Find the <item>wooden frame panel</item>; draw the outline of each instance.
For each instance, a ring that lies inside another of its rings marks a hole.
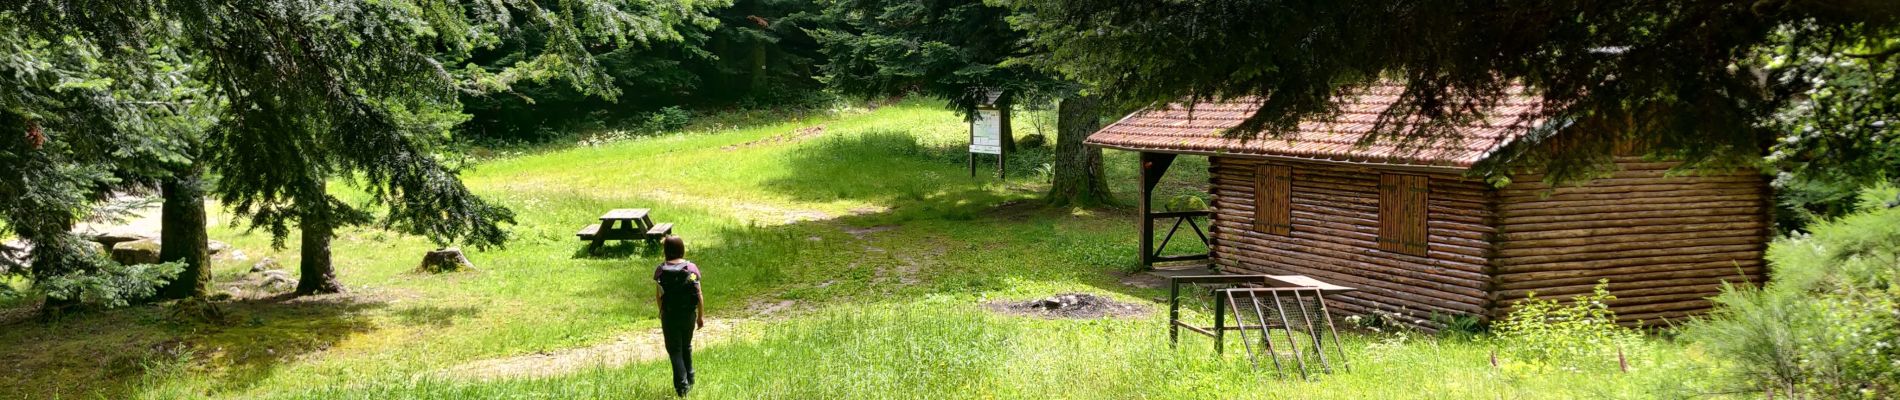
[[[1291,203],[1292,181],[1291,167],[1285,166],[1264,164],[1257,167],[1254,181],[1255,187],[1254,227],[1256,231],[1280,235],[1291,235]]]
[[[1379,246],[1381,250],[1420,256],[1426,255],[1429,241],[1427,235],[1429,178],[1424,175],[1380,174],[1379,195]]]

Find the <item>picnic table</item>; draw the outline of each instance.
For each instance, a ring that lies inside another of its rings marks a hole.
[[[654,223],[647,208],[631,208],[629,209],[613,209],[600,216],[600,223],[587,225],[576,234],[581,240],[590,241],[588,248],[591,251],[598,248],[609,240],[643,240],[651,244],[656,244],[662,238],[672,233],[673,223]]]

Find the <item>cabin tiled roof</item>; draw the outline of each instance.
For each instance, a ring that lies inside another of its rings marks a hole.
[[[1241,123],[1259,107],[1259,100],[1178,104],[1139,111],[1091,134],[1085,143],[1106,148],[1167,153],[1191,153],[1298,158],[1334,162],[1456,168],[1469,168],[1506,143],[1522,135],[1535,121],[1522,119],[1537,107],[1537,98],[1520,95],[1509,96],[1496,107],[1484,114],[1487,118],[1458,126],[1454,137],[1404,142],[1385,136],[1365,146],[1356,144],[1371,131],[1380,114],[1397,100],[1401,88],[1392,84],[1371,87],[1341,98],[1340,112],[1333,120],[1303,121],[1296,131],[1276,137],[1263,133],[1249,137],[1229,137],[1227,131]]]

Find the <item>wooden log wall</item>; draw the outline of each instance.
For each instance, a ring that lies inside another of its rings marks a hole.
[[[1675,320],[1707,310],[1712,305],[1706,298],[1719,293],[1721,281],[1763,283],[1763,256],[1770,233],[1770,194],[1765,178],[1752,171],[1713,175],[1670,176],[1665,171],[1677,164],[1645,162],[1638,158],[1617,158],[1621,171],[1579,186],[1567,185],[1553,189],[1538,175],[1513,176],[1513,183],[1498,190],[1495,301],[1500,307],[1492,316],[1500,318],[1531,291],[1544,298],[1568,299],[1589,292],[1599,279],[1608,279],[1610,292],[1618,298],[1609,303],[1623,324],[1664,324],[1663,319]]]
[[[1290,235],[1267,234],[1255,228],[1255,175],[1262,160],[1210,156],[1214,263],[1227,272],[1238,273],[1299,274],[1361,290],[1327,298],[1333,307],[1348,314],[1361,314],[1376,310],[1406,314],[1427,329],[1439,328],[1425,318],[1433,313],[1488,315],[1493,306],[1492,268],[1495,192],[1481,183],[1452,174],[1391,171],[1318,163],[1265,162],[1292,167]],[[1428,175],[1427,251],[1421,256],[1385,251],[1378,246],[1380,172]]]

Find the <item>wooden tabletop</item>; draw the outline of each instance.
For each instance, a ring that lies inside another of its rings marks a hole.
[[[1317,288],[1324,293],[1333,293],[1357,290],[1354,288],[1341,286],[1325,282],[1303,275],[1267,275],[1267,280],[1270,286],[1281,287],[1308,287]]]
[[[613,209],[602,215],[600,219],[604,221],[637,220],[644,218],[648,215],[649,209],[641,208],[633,209]]]

